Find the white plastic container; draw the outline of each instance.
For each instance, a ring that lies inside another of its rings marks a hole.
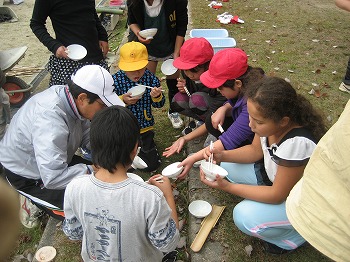
[[[228,37],[228,31],[225,29],[192,29],[190,32],[190,38],[196,37],[213,38],[221,38]]]
[[[232,48],[236,46],[236,42],[234,38],[227,37],[225,38],[206,38],[210,43],[212,46],[214,50],[214,54],[218,52],[220,50],[227,48]]]

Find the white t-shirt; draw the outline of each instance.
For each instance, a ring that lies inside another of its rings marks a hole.
[[[263,152],[264,156],[264,161],[265,169],[270,181],[273,182],[275,178],[277,170],[278,165],[282,166],[293,167],[305,165],[308,161],[316,145],[311,134],[307,129],[303,128],[295,128],[288,132],[281,140],[278,144],[268,145],[267,137],[261,137],[260,139]]]
[[[163,256],[162,252],[168,252],[174,250],[180,237],[175,222],[171,217],[171,211],[160,189],[147,183],[134,180],[130,178],[118,183],[106,183],[99,180],[93,175],[84,175],[73,179],[66,188],[64,205],[65,219],[63,226],[63,230],[70,239],[82,239],[82,258],[87,261],[161,261]]]

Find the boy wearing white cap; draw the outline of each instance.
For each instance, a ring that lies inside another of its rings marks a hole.
[[[29,99],[18,111],[14,116],[3,139],[0,143],[0,161],[4,167],[4,177],[22,195],[28,198],[36,205],[50,215],[60,220],[64,220],[63,207],[63,198],[66,185],[77,175],[90,173],[94,170],[91,163],[83,163],[83,159],[74,154],[79,147],[89,147],[89,137],[90,121],[96,112],[107,106],[125,105],[114,92],[113,80],[108,71],[97,65],[87,65],[78,70],[67,85],[55,85]],[[28,227],[35,225],[31,208],[27,206],[29,201],[25,201],[22,206],[24,216],[21,222]]]
[[[120,47],[120,57],[119,66],[120,70],[115,74],[113,76],[115,87],[115,91],[121,98],[129,110],[131,110],[137,119],[140,126],[140,132],[141,136],[140,141],[140,151],[138,155],[148,166],[142,170],[149,171],[154,171],[159,167],[161,160],[153,138],[154,138],[154,133],[153,129],[154,123],[154,118],[152,112],[152,107],[157,108],[163,107],[165,103],[165,96],[163,95],[159,80],[151,71],[146,68],[148,61],[148,53],[145,45],[138,42],[129,42]],[[145,85],[152,88],[146,88],[144,94],[135,96],[128,90],[138,85]]]

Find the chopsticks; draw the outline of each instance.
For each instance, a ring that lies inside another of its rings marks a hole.
[[[224,133],[224,130],[220,123],[219,122],[218,127],[219,131],[222,133]]]
[[[153,89],[153,87],[144,85],[137,84],[135,85],[142,86],[143,86],[149,89]],[[164,92],[166,91],[162,89],[161,91]]]
[[[163,178],[162,180],[163,176],[160,176],[156,178],[155,181],[160,182],[158,183],[163,183]],[[149,183],[150,183],[148,179],[147,181],[144,182]]]
[[[213,143],[214,142],[210,141],[210,145],[209,147],[211,152],[210,156],[208,160],[209,160],[209,170],[212,171],[213,161],[213,151],[212,153],[213,147]]]
[[[190,98],[191,96],[191,95],[186,86],[184,86],[184,89],[186,93]]]

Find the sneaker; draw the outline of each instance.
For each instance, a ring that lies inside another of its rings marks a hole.
[[[183,128],[182,135],[184,136],[190,133],[197,128],[203,124],[205,123],[202,121],[197,120],[193,120],[189,122],[188,126],[184,129]]]
[[[162,260],[162,262],[175,262],[177,259],[178,252],[179,251],[176,250],[172,251],[168,253],[165,254]]]
[[[183,137],[184,136],[192,132],[196,127],[196,123],[193,119],[192,122],[191,120],[186,128],[185,126],[185,130],[184,128],[181,133],[182,133]]]
[[[217,141],[217,138],[211,134],[208,134],[208,135],[203,145],[203,148],[205,148],[209,146],[211,141],[213,142]]]
[[[262,243],[264,251],[267,253],[279,255],[289,253],[294,251],[295,249],[290,250],[284,249],[278,246],[268,242],[264,241]]]
[[[177,112],[171,113],[168,112],[168,118],[169,118],[171,122],[173,127],[176,129],[181,128],[183,125],[183,120],[182,120]]]
[[[22,195],[20,195],[20,218],[22,225],[26,227],[27,228],[33,228],[39,225],[39,217],[44,213],[38,207],[31,203],[31,201],[27,198]]]
[[[350,93],[350,85],[347,85],[343,82],[342,82],[339,87],[339,89],[340,91]]]

